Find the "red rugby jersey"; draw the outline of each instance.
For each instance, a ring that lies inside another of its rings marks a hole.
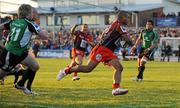
[[[108,48],[113,51],[118,47],[121,47],[124,42],[122,39],[122,34],[127,34],[126,30],[121,24],[119,21],[120,20],[115,20],[109,27],[104,30],[102,34],[101,45],[102,45]]]
[[[76,32],[72,35],[76,35],[75,36],[73,44],[73,47],[79,50],[85,51],[87,47],[89,42],[93,42],[93,38],[89,33],[85,33],[79,30],[75,31]]]

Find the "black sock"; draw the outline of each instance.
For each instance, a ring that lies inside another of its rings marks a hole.
[[[31,70],[31,72],[28,79],[27,86],[26,85],[27,89],[31,91],[31,87],[35,76],[36,72]]]
[[[15,75],[14,84],[18,82],[16,81],[18,81],[19,77],[18,75]]]
[[[27,70],[23,69],[20,70],[16,73],[20,76],[24,74]]]
[[[29,77],[31,73],[31,69],[28,68],[24,73],[22,76],[21,80],[17,83],[19,86],[24,86],[25,83]]]
[[[143,73],[145,69],[145,66],[140,66],[138,69],[139,73],[137,77],[138,78],[144,79],[143,78]]]
[[[23,69],[22,69],[20,70],[16,72],[15,73],[14,85],[18,80],[20,78],[18,77],[22,75],[27,71]]]

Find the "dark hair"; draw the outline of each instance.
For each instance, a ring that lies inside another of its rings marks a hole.
[[[126,13],[121,11],[118,11],[117,13],[117,17],[120,19],[122,19],[123,16],[126,16]]]
[[[83,26],[89,26],[87,24],[83,24]]]
[[[82,24],[82,28],[84,28],[84,26],[88,26],[87,27],[89,26],[86,24]]]
[[[82,31],[85,25],[86,26],[88,27],[88,25],[86,24],[82,24],[81,29]]]
[[[147,22],[150,22],[153,26],[154,24],[153,20],[147,20]]]

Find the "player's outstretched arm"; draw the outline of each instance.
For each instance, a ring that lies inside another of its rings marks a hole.
[[[70,31],[72,35],[73,34],[75,33],[75,30],[78,25],[76,23],[71,29]]]
[[[141,42],[141,36],[139,36],[134,45],[131,49],[130,53],[131,51],[131,55],[132,53],[134,56],[135,51],[137,48],[137,47]]]

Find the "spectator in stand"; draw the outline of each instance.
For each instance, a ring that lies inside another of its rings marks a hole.
[[[166,57],[167,57],[167,60],[169,63],[170,59],[170,55],[172,54],[172,50],[170,44],[168,42],[167,45],[165,47],[165,53],[163,59],[164,62]]]

